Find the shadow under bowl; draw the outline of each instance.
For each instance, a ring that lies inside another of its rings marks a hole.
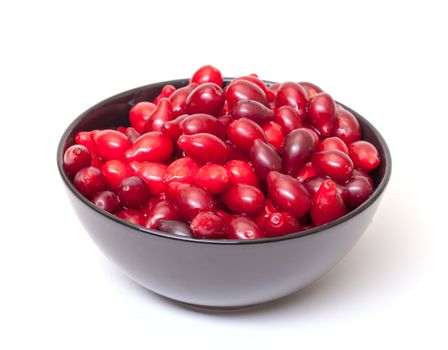
[[[87,110],[71,123],[61,138],[57,153],[57,160],[59,171],[74,209],[84,227],[101,251],[133,280],[154,292],[177,301],[201,306],[221,308],[233,308],[263,303],[291,294],[316,280],[328,271],[347,254],[364,232],[372,220],[391,175],[391,156],[386,143],[378,131],[364,117],[347,107],[343,106],[355,115],[360,123],[364,139],[372,143],[378,149],[381,159],[381,165],[371,174],[376,186],[375,191],[369,199],[357,208],[335,221],[312,229],[279,237],[245,241],[229,240],[200,240],[174,236],[132,224],[102,210],[78,193],[63,168],[63,155],[65,150],[74,143],[75,135],[79,132],[128,125],[128,114],[133,105],[141,101],[150,101],[158,95],[164,85],[169,84],[179,87],[189,84],[188,78],[152,84],[130,90],[106,99]],[[232,79],[226,78],[226,84]]]

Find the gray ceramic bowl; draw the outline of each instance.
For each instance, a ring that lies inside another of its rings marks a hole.
[[[372,175],[377,187],[372,196],[362,205],[338,220],[316,228],[276,238],[270,238],[251,241],[217,240],[199,240],[171,236],[165,233],[144,228],[120,219],[98,208],[77,192],[63,169],[62,163],[63,153],[74,141],[74,137],[78,131],[98,129],[128,124],[127,115],[134,103],[155,98],[165,84],[171,84],[178,87],[188,84],[188,78],[151,84],[116,95],[97,104],[79,116],[67,129],[61,139],[57,155],[58,168],[74,209],[85,228],[100,250],[126,274],[141,285],[160,295],[186,303],[211,307],[241,307],[271,301],[299,290],[322,276],[347,254],[364,232],[372,220],[391,175],[391,157],[385,141],[376,129],[365,119],[354,111],[348,108],[358,119],[362,127],[363,137],[378,148],[382,161],[381,165]]]

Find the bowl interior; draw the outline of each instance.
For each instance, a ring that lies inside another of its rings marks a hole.
[[[136,88],[111,97],[95,105],[83,113],[71,123],[63,135],[59,144],[57,157],[58,167],[64,182],[73,193],[87,205],[97,212],[125,225],[130,226],[144,233],[151,233],[173,239],[188,240],[196,242],[220,244],[225,243],[246,244],[261,243],[270,241],[287,239],[311,234],[346,221],[372,204],[383,192],[389,180],[391,173],[391,156],[386,142],[374,126],[357,112],[338,102],[340,104],[356,116],[361,126],[363,139],[370,142],[378,149],[381,159],[380,165],[371,175],[376,187],[375,191],[369,199],[361,205],[344,216],[330,223],[297,233],[273,238],[243,241],[227,240],[198,240],[182,237],[174,237],[164,233],[132,224],[98,208],[77,192],[63,168],[63,155],[66,149],[74,144],[74,138],[78,132],[99,129],[112,128],[120,126],[129,126],[128,114],[131,108],[137,103],[143,101],[152,101],[160,92],[164,85],[170,84],[178,88],[188,84],[190,79],[180,79],[169,81],[161,82]],[[229,83],[232,78],[225,78],[225,84]]]

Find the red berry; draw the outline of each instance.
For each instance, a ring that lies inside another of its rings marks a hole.
[[[345,153],[338,150],[327,150],[315,153],[314,153],[311,158],[312,163],[319,173],[326,175],[330,177],[336,181],[342,182],[346,180],[351,176],[353,169],[353,163],[349,156]]]
[[[127,127],[129,128],[126,128],[125,134],[131,142],[132,143],[133,143],[142,135],[139,132],[132,127]]]
[[[115,213],[120,210],[121,206],[120,201],[118,197],[114,192],[110,191],[106,191],[98,192],[91,200],[95,205],[102,209],[111,213]]]
[[[131,108],[129,114],[129,118],[130,124],[135,130],[141,134],[145,133],[145,128],[146,122],[156,108],[156,104],[149,102],[140,102]]]
[[[126,178],[132,176],[132,170],[126,162],[122,160],[109,160],[102,165],[101,170],[102,174],[103,174],[107,184],[110,189],[116,191],[121,182]]]
[[[325,137],[329,136],[332,131],[336,118],[336,105],[334,101],[331,96],[325,93],[318,93],[312,97],[309,102],[309,115],[311,123],[317,128],[321,135]]]
[[[229,176],[226,170],[222,165],[214,164],[207,164],[202,166],[199,170],[196,175],[195,184],[209,193],[213,195],[218,194],[224,192],[228,188],[229,182]]]
[[[273,170],[277,171],[281,171],[282,167],[282,159],[274,148],[270,145],[264,142],[259,139],[256,139],[253,144],[250,155],[250,159],[256,173],[260,179],[264,179],[269,172]]]
[[[247,81],[256,85],[265,93],[268,93],[268,89],[269,90],[263,82],[257,77],[253,75],[248,75],[250,76],[244,76],[238,77],[232,80],[233,81],[229,84],[233,84],[237,82],[242,80]]]
[[[310,99],[318,93],[323,92],[323,90],[319,87],[312,83],[308,82],[301,82],[298,84],[304,88],[306,92],[306,96],[308,100]]]
[[[193,135],[184,135],[180,136],[177,142],[178,147],[184,151],[189,156],[202,164],[209,162],[220,164],[222,164],[226,162],[229,156],[229,151],[227,145],[220,139],[214,135],[206,133],[201,133]]]
[[[347,213],[347,210],[344,204],[343,200],[336,189],[336,185],[333,181],[329,180],[325,180],[321,185],[318,191],[312,197],[310,213],[314,225],[322,225],[337,219]]]
[[[74,178],[73,183],[76,189],[84,196],[88,198],[92,197],[99,192],[107,189],[107,185],[104,176],[98,168],[90,166],[82,169],[77,172]]]
[[[308,162],[301,168],[299,170],[296,177],[299,181],[299,182],[304,183],[307,179],[315,177],[319,175],[318,172],[311,162]]]
[[[173,182],[177,182],[189,184],[194,184],[196,177],[196,175],[199,169],[199,165],[189,157],[185,157],[176,160],[169,165],[165,172],[163,180],[164,184],[168,185]]]
[[[187,237],[193,237],[193,234],[190,229],[189,225],[181,221],[171,220],[159,220],[157,223],[157,229],[160,231],[172,234],[176,236]]]
[[[211,211],[214,205],[214,202],[212,196],[202,189],[193,185],[174,182],[169,185],[167,192],[168,198],[176,207],[180,215],[186,220],[192,220],[199,212],[206,211]]]
[[[285,175],[275,171],[271,171],[267,176],[268,196],[272,201],[273,204],[279,209],[284,212],[288,212],[299,218],[303,216],[308,212],[310,205],[310,195],[302,184],[296,179],[288,175]]]
[[[307,105],[306,91],[303,87],[298,84],[294,82],[285,82],[280,85],[278,90],[276,94],[275,102],[275,106],[278,108],[283,106],[288,105],[292,107],[297,111],[300,116],[306,115]]]
[[[362,170],[369,173],[376,169],[380,162],[380,158],[377,150],[375,146],[370,143],[366,141],[357,141],[349,144],[349,154],[354,164],[355,168]]]
[[[176,119],[163,123],[161,127],[161,132],[173,140],[176,141],[178,138],[182,133],[181,125],[182,121],[188,117],[187,113],[184,115],[178,116]]]
[[[144,162],[136,173],[137,176],[144,180],[147,185],[149,191],[151,195],[157,196],[166,191],[166,186],[163,182],[168,166],[164,164],[160,163],[150,162]]]
[[[137,209],[145,204],[149,197],[149,191],[146,184],[143,180],[136,176],[131,176],[131,177],[124,179],[120,184],[117,190],[117,193],[121,203],[124,206],[131,209]]]
[[[342,139],[341,139],[337,137],[328,137],[324,139],[323,139],[321,143],[319,144],[318,149],[320,151],[328,150],[333,149],[341,151],[347,154],[348,154],[348,150],[347,146]]]
[[[275,115],[272,110],[261,103],[256,101],[246,100],[240,100],[235,105],[232,110],[232,115],[234,119],[246,118],[251,120],[261,125],[273,121]]]
[[[160,132],[155,131],[144,134],[136,140],[134,144],[125,152],[124,158],[127,162],[136,161],[142,161],[165,162],[171,156],[173,149],[173,145],[171,139],[165,135]]]
[[[95,151],[98,156],[105,160],[122,159],[126,150],[131,146],[131,142],[127,136],[115,130],[108,129],[110,130],[103,130],[96,133],[94,137],[94,141]]]
[[[71,145],[64,153],[63,162],[64,168],[70,175],[74,175],[80,170],[86,167],[89,167],[92,163],[92,157],[89,152],[86,146],[80,145]]]
[[[260,87],[253,83],[246,80],[238,80],[228,85],[225,93],[225,97],[228,103],[230,110],[232,110],[239,100],[250,100],[258,102],[268,107],[268,102],[266,96],[264,92]]]
[[[275,113],[275,117],[274,121],[280,125],[283,129],[283,131],[287,134],[293,130],[304,127],[308,124],[305,121],[305,115],[300,115],[292,106],[286,105],[277,109]]]
[[[266,237],[276,237],[300,231],[300,225],[298,221],[294,216],[289,213],[279,212],[274,212],[267,216],[264,223],[263,229],[265,233]]]
[[[174,118],[172,106],[170,100],[166,98],[162,98],[158,103],[156,108],[149,117],[146,121],[145,128],[145,132],[157,131],[161,131],[162,125],[166,122],[170,121]]]
[[[285,137],[283,129],[281,125],[275,122],[270,122],[266,124],[262,126],[262,128],[270,145],[272,145],[276,151],[280,153],[283,151],[283,147],[285,139]]]
[[[190,225],[191,230],[196,238],[205,239],[215,239],[224,238],[225,234],[224,229],[224,223],[223,219],[219,216],[212,212],[201,212],[193,219]]]
[[[229,219],[227,226],[227,232],[226,239],[235,239],[242,240],[251,239],[264,238],[265,236],[263,231],[254,221],[249,218],[242,216],[234,216]]]
[[[255,216],[259,214],[264,207],[265,203],[265,198],[261,190],[256,187],[249,185],[243,184],[239,184],[231,187],[228,191],[224,193],[221,199],[231,211],[236,214],[245,214],[249,216]]]
[[[257,138],[267,143],[267,139],[261,127],[253,121],[246,118],[241,118],[231,123],[227,130],[227,135],[232,144],[244,155],[249,155],[254,142]]]
[[[173,116],[176,117],[180,116],[186,113],[186,102],[187,98],[191,92],[192,91],[199,85],[195,83],[192,83],[188,85],[188,86],[177,89],[169,98],[172,105],[173,112]]]
[[[283,155],[283,169],[284,173],[292,176],[296,176],[300,168],[302,168],[305,164],[310,158],[315,144],[315,140],[312,134],[306,129],[300,128],[292,131],[288,134],[285,140]]]
[[[186,110],[188,114],[192,114],[201,113],[209,114],[214,116],[218,116],[223,107],[225,100],[224,92],[221,87],[213,83],[204,83],[199,85],[193,90],[189,94],[186,101]]]
[[[352,209],[357,207],[366,201],[370,196],[373,192],[374,188],[374,184],[368,175],[364,176],[353,176],[344,184],[347,192],[347,196],[345,200],[347,207]]]
[[[140,212],[136,210],[132,209],[124,209],[122,210],[115,215],[120,218],[130,222],[136,225],[140,225],[144,227],[145,221],[144,215]]]
[[[311,196],[312,197],[319,189],[321,185],[328,178],[320,176],[315,176],[304,181],[303,184]],[[344,186],[337,183],[336,184],[336,188],[339,194],[344,201],[345,201],[348,195],[347,190]]]
[[[152,229],[157,229],[159,220],[178,220],[181,218],[178,212],[174,206],[170,202],[166,201],[159,201],[154,207],[149,210],[145,224],[146,227]]]
[[[188,116],[182,120],[181,124],[181,129],[185,135],[192,135],[200,133],[207,133],[212,134],[221,138],[225,133],[221,124],[218,119],[208,114],[195,114]]]
[[[202,84],[203,83],[214,83],[218,85],[218,86],[222,86],[223,84],[223,80],[221,72],[216,68],[210,65],[207,65],[200,67],[193,75],[190,81],[192,83]]]
[[[334,123],[333,129],[331,133],[332,136],[336,136],[343,140],[347,145],[361,139],[361,131],[359,123],[355,116],[351,113],[339,105],[336,110],[336,119]]]
[[[162,89],[159,95],[155,98],[153,102],[154,104],[158,104],[160,100],[164,98],[168,98],[173,94],[176,89],[173,85],[165,85]]]
[[[232,160],[228,162],[224,166],[227,171],[229,175],[229,185],[246,184],[251,185],[257,187],[258,185],[258,179],[252,167],[248,163],[241,160]]]

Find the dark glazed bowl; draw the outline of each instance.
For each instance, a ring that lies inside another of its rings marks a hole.
[[[381,166],[371,175],[377,187],[372,196],[362,205],[336,221],[305,231],[280,237],[246,241],[224,240],[198,240],[181,237],[174,237],[164,233],[135,225],[120,219],[98,208],[78,193],[67,176],[62,165],[63,153],[73,143],[76,132],[89,130],[128,125],[128,113],[131,107],[138,102],[151,100],[156,97],[164,85],[169,84],[179,87],[188,84],[188,78],[152,84],[127,91],[100,102],[79,116],[67,129],[61,139],[57,155],[58,168],[75,211],[88,233],[103,253],[131,278],[143,286],[163,296],[187,303],[211,307],[240,307],[270,301],[290,294],[313,282],[329,270],[348,253],[369,225],[377,209],[391,174],[391,157],[386,143],[380,134],[366,119],[347,107],[358,119],[361,125],[364,138],[376,146],[382,159]]]

